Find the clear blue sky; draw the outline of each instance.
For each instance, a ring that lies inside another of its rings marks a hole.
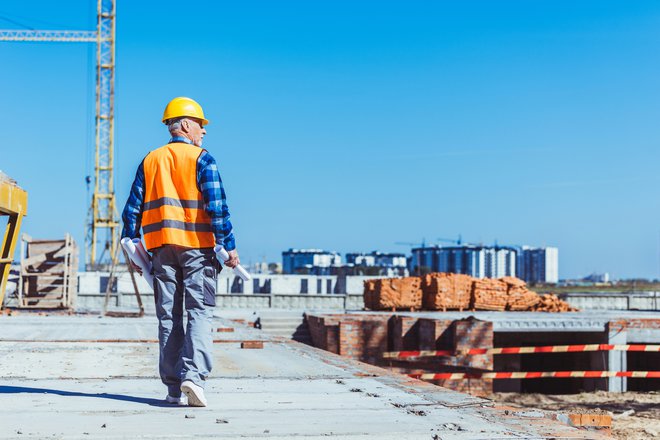
[[[244,261],[280,261],[280,252],[290,247],[315,247],[339,251],[409,251],[395,242],[458,236],[472,242],[558,246],[561,278],[607,271],[615,277],[660,277],[660,57],[660,2],[654,1],[286,1],[118,1],[116,95],[116,192],[122,209],[137,165],[148,151],[166,142],[168,135],[160,120],[165,103],[174,96],[187,95],[201,102],[211,122],[204,145],[218,160],[227,191],[239,250]],[[83,176],[93,173],[93,46],[84,44],[0,43],[0,117],[4,130],[0,151],[0,167],[29,191],[30,211],[22,230],[36,237],[57,237],[71,231],[82,248],[88,201]],[[96,1],[7,0],[0,5],[0,28],[18,28],[5,18],[43,29],[94,29]]]

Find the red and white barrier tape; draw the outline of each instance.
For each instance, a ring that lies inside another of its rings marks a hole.
[[[505,372],[463,373],[416,373],[407,375],[411,377],[424,380],[450,380],[473,379],[523,379],[546,378],[598,378],[619,377],[642,378],[660,378],[660,371],[556,371],[552,372]]]
[[[512,354],[547,353],[581,352],[604,351],[615,351],[660,352],[660,345],[641,344],[635,345],[589,344],[578,344],[576,345],[565,345],[525,347],[476,348],[463,351],[437,350],[415,351],[403,351],[387,352],[383,353],[383,358],[398,359],[424,357],[454,356],[459,355],[489,355]]]

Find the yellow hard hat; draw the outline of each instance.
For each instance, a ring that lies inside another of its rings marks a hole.
[[[201,106],[195,100],[185,97],[178,97],[171,100],[167,105],[164,112],[162,122],[167,124],[167,120],[174,118],[185,117],[197,118],[201,120],[203,126],[208,124],[210,122],[205,117]]]

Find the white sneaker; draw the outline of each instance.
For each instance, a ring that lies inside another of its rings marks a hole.
[[[179,406],[184,406],[187,404],[186,399],[187,398],[183,395],[179,397],[175,397],[171,396],[168,394],[165,399],[167,403],[181,405]]]
[[[207,401],[205,397],[203,388],[195,384],[189,380],[185,380],[181,385],[181,391],[187,396],[188,400],[188,405],[196,407],[207,407]]]

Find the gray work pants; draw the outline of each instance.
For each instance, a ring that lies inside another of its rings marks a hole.
[[[154,289],[156,312],[159,322],[159,345],[160,349],[159,366],[160,377],[167,387],[169,396],[177,397],[181,395],[180,385],[183,380],[190,380],[197,385],[203,387],[212,367],[212,320],[215,303],[216,283],[218,263],[211,248],[193,249],[170,245],[166,245],[153,250]],[[183,319],[184,305],[187,316],[187,325],[185,331]]]

